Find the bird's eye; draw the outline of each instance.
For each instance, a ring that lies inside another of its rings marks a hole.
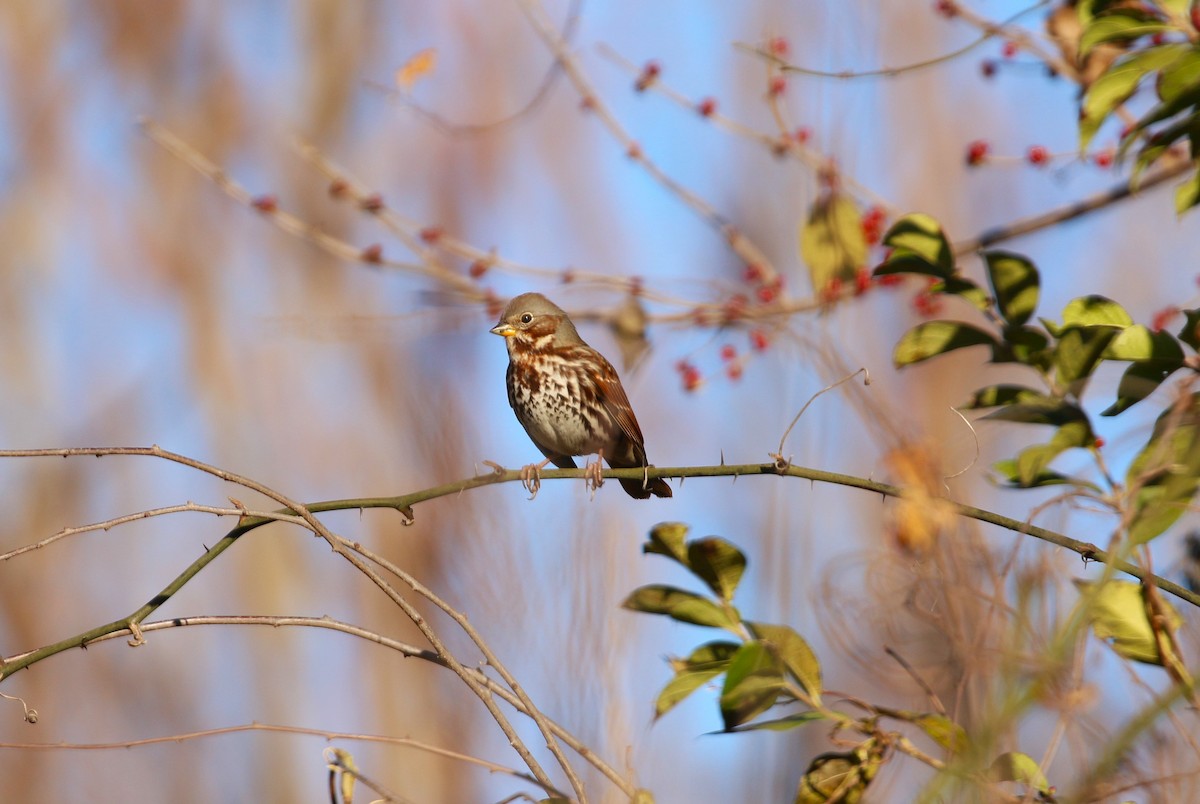
[[[521,323],[526,324],[530,324],[533,318],[531,313],[527,312],[522,315],[520,319]]]

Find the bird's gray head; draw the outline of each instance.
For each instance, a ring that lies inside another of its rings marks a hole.
[[[513,298],[502,313],[498,323],[490,331],[507,339],[510,353],[515,346],[541,350],[549,346],[575,345],[584,343],[565,311],[539,293],[526,293]]]

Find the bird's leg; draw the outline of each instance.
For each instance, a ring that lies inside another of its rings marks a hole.
[[[547,458],[541,462],[536,464],[530,464],[523,466],[520,472],[521,483],[531,495],[529,499],[532,500],[536,497],[541,484],[540,474],[542,469],[551,462],[551,458]]]
[[[596,490],[603,484],[602,468],[603,450],[599,450],[595,461],[587,463],[585,467],[585,487],[591,492],[593,499]]]

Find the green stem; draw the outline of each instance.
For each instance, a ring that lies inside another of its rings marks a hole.
[[[88,643],[102,636],[134,627],[161,606],[245,533],[276,520],[257,517],[245,517],[240,523],[146,603],[128,616],[96,627],[38,649],[0,662],[0,681],[41,660],[73,648],[86,647]],[[1040,539],[1075,552],[1086,561],[1095,561],[1154,585],[1167,592],[1200,608],[1200,596],[1091,544],[1005,516],[964,504],[950,502],[958,514]],[[900,497],[904,491],[900,487],[864,478],[785,464],[752,464],[681,467],[651,467],[648,471],[649,478],[732,477],[762,475],[785,476],[861,489],[890,497]],[[411,523],[412,505],[484,486],[521,481],[520,471],[501,470],[397,496],[353,498],[316,502],[305,506],[311,514],[337,510],[388,508],[399,511]],[[585,478],[584,469],[554,469],[541,472],[542,481]],[[604,469],[602,477],[642,479],[643,469]],[[277,513],[292,514],[297,512],[283,509]]]

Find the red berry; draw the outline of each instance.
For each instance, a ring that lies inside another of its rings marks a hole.
[[[756,293],[758,300],[764,304],[768,304],[774,301],[778,297],[779,287],[777,284],[770,284],[768,285],[763,285],[757,288]]]
[[[635,84],[636,91],[640,92],[644,91],[655,82],[661,73],[661,65],[655,61],[648,61],[644,66]]]
[[[440,227],[434,226],[421,229],[419,233],[420,239],[427,244],[432,245],[436,244],[442,237],[444,233]]]
[[[884,274],[875,278],[875,282],[881,286],[888,287],[896,286],[902,284],[905,280],[905,275],[901,274]]]
[[[360,200],[360,208],[368,212],[375,213],[383,209],[384,205],[382,198],[379,194],[372,194]]]
[[[983,163],[987,158],[990,148],[989,144],[983,140],[975,140],[968,145],[966,157],[966,162],[968,166],[976,166]]]
[[[1037,166],[1044,166],[1049,162],[1050,156],[1048,150],[1043,146],[1035,145],[1028,148],[1027,153],[1027,159],[1030,164]]]
[[[820,295],[823,302],[834,302],[838,300],[842,293],[843,289],[843,280],[839,277],[832,277],[821,291]]]
[[[784,60],[789,54],[790,48],[788,40],[780,36],[776,36],[768,40],[766,49],[771,55]]]
[[[763,269],[758,263],[751,263],[746,266],[744,273],[744,278],[747,283],[756,283],[763,279]]]
[[[797,143],[803,145],[809,142],[812,133],[810,128],[806,126],[801,126],[794,132],[793,137]]]
[[[759,352],[765,351],[769,345],[769,340],[765,332],[756,328],[749,333],[752,349]]]
[[[1112,166],[1114,161],[1114,153],[1112,148],[1107,148],[1095,154],[1093,158],[1096,166],[1103,168],[1108,168]]]
[[[1012,59],[1017,55],[1018,49],[1017,43],[1011,40],[1004,41],[1002,48],[1002,54],[1005,59]]]
[[[725,361],[729,361],[734,360],[737,356],[736,348],[731,344],[727,344],[721,347],[720,353],[721,359]]]
[[[934,5],[936,12],[941,15],[947,18],[952,18],[957,16],[959,12],[957,4],[954,0],[937,0]]]
[[[871,281],[870,272],[864,267],[858,270],[855,277],[855,295],[861,295],[869,289]]]
[[[688,361],[681,360],[677,363],[676,367],[680,374],[685,391],[695,391],[702,383],[702,377],[698,369]]]
[[[995,62],[989,59],[990,60],[983,60],[980,64],[980,71],[983,77],[990,79],[997,73],[997,66]]]
[[[874,245],[880,242],[883,231],[883,225],[886,220],[886,212],[879,206],[877,205],[870,208],[862,217],[862,224],[864,237],[869,245]]]
[[[940,295],[936,295],[923,291],[914,296],[912,304],[916,312],[923,317],[932,317],[938,314],[941,310],[943,306],[943,300]]]
[[[773,97],[783,94],[787,87],[787,82],[785,77],[781,76],[774,76],[769,80],[768,94]]]
[[[1165,33],[1161,32],[1157,32],[1152,35],[1151,40],[1152,45],[1156,46],[1161,45],[1165,43],[1166,39]]]
[[[575,282],[575,270],[572,268],[566,268],[561,275],[561,282],[564,284],[569,284]]]
[[[1100,449],[1104,447],[1106,443],[1105,439],[1099,436],[1094,439],[1094,445],[1093,445],[1095,449]]]
[[[730,380],[736,381],[740,379],[743,373],[743,365],[739,362],[731,362],[726,367],[726,373]]]
[[[1161,332],[1169,325],[1179,312],[1179,308],[1172,306],[1168,306],[1156,312],[1153,317],[1150,328],[1153,332]]]
[[[363,249],[360,253],[360,259],[365,262],[376,264],[382,262],[382,246],[379,244],[373,244]]]
[[[704,117],[711,117],[716,111],[717,105],[715,99],[709,97],[701,100],[697,106],[697,110],[700,115]]]
[[[264,195],[254,198],[251,202],[252,207],[260,212],[267,213],[274,213],[277,209],[277,200],[275,196],[271,195]]]
[[[476,260],[470,264],[468,273],[472,279],[480,279],[487,271],[489,267],[488,263],[483,260]]]
[[[346,193],[349,188],[348,182],[341,178],[337,178],[332,181],[328,189],[330,196],[337,198]]]

